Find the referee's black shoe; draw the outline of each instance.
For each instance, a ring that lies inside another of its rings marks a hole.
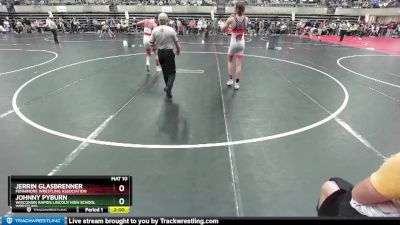
[[[165,91],[168,98],[172,98],[172,94],[171,91],[166,88],[164,88],[164,92]]]

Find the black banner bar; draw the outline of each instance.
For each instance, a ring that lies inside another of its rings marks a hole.
[[[360,224],[360,225],[379,224],[399,224],[400,218],[345,218],[347,219],[339,218],[335,218],[299,217],[301,218],[294,217],[280,218],[276,217],[254,218],[245,217],[231,218],[220,218],[180,217],[144,217],[146,218],[138,217],[68,217],[66,223],[68,225],[76,225],[83,224],[87,225],[96,224],[121,225],[145,225],[183,224],[219,225],[224,224],[265,224],[294,224],[305,224],[310,225],[331,223],[338,224],[338,223],[355,225]]]
[[[109,211],[109,207],[25,207],[12,207],[12,212],[15,213],[108,213]]]

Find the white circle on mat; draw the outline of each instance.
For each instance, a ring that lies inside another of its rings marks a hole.
[[[56,52],[44,50],[35,50],[17,49],[0,49],[0,51],[16,51],[33,52],[44,52],[49,53],[54,55],[55,56],[51,59],[41,63],[26,67],[10,71],[4,72],[2,72],[1,71],[0,76],[8,74],[25,70],[40,66],[45,64],[49,63],[54,60],[58,57],[58,54]]]
[[[342,68],[354,74],[364,78],[372,80],[376,82],[381,83],[395,87],[400,88],[400,85],[398,85],[391,83],[387,82],[374,78],[368,76],[354,71],[342,65],[341,62],[344,59],[359,57],[400,57],[400,55],[350,55],[352,56],[348,56],[342,57],[337,60],[337,64]]]
[[[347,90],[343,84],[335,78],[327,73],[312,67],[299,63],[281,59],[254,55],[246,55],[247,57],[251,57],[278,61],[288,63],[310,69],[330,78],[338,84],[344,93],[344,98],[342,103],[338,109],[330,115],[323,119],[309,125],[303,127],[288,131],[272,135],[254,138],[245,139],[227,142],[194,144],[180,145],[165,145],[147,144],[125,143],[86,138],[60,132],[43,126],[31,120],[22,113],[19,109],[17,102],[19,94],[24,88],[37,79],[56,71],[66,68],[85,63],[107,59],[140,55],[144,55],[144,53],[137,53],[133,54],[119,55],[114,56],[102,57],[78,62],[56,68],[41,74],[29,80],[21,86],[18,89],[13,95],[12,104],[15,113],[24,121],[35,128],[47,133],[64,138],[72,140],[94,144],[119,147],[132,148],[159,149],[184,149],[205,148],[236,145],[260,142],[284,137],[304,132],[319,126],[331,120],[337,116],[343,111],[347,104],[349,99],[349,95]],[[203,52],[187,51],[181,53],[188,54],[211,54],[226,55],[226,53],[218,52]]]

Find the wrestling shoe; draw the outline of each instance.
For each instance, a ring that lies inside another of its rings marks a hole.
[[[227,86],[232,86],[234,83],[233,79],[229,79],[227,83]]]
[[[172,97],[172,95],[171,91],[170,91],[166,88],[164,88],[165,93],[166,91],[166,96],[171,99]]]
[[[236,83],[235,81],[234,88],[236,90],[238,90],[240,87],[239,83]]]

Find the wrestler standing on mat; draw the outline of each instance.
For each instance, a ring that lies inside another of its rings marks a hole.
[[[146,69],[148,73],[150,70],[150,63],[151,53],[152,49],[156,58],[155,61],[156,67],[156,71],[161,71],[159,64],[157,53],[157,50],[154,46],[153,50],[152,47],[150,43],[150,39],[152,32],[155,27],[157,27],[157,16],[154,17],[156,18],[150,19],[145,19],[137,23],[136,25],[143,25],[144,26],[143,45],[145,49],[146,53]]]
[[[244,36],[247,26],[248,18],[244,16],[245,6],[243,2],[237,2],[235,8],[235,14],[230,17],[221,28],[222,32],[224,32],[231,28],[231,36],[230,45],[228,51],[228,59],[229,79],[227,83],[228,87],[234,85],[235,90],[239,90],[239,82],[241,78],[241,64],[245,47],[245,43]],[[236,79],[234,83],[233,76],[233,60],[236,55]]]

